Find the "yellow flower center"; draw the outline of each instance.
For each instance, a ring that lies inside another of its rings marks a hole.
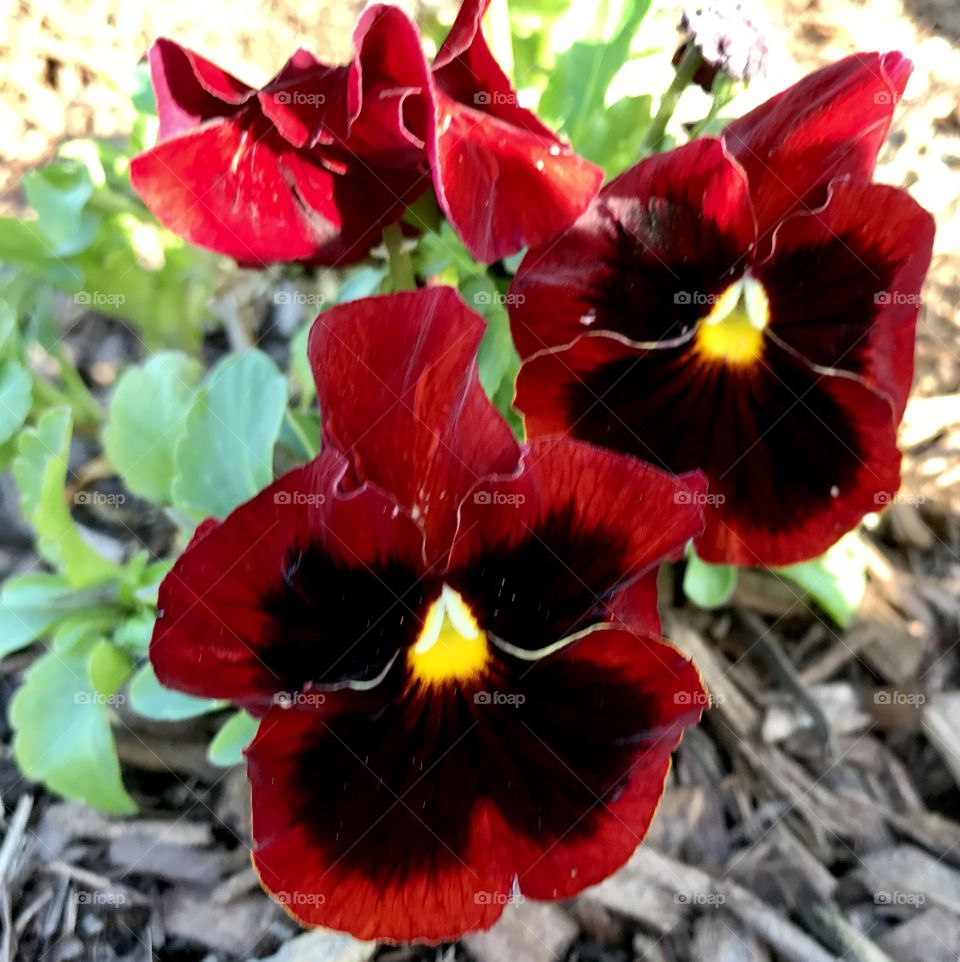
[[[750,276],[746,275],[728,287],[717,300],[708,315],[700,320],[696,336],[696,347],[702,357],[734,366],[745,366],[753,363],[761,357],[764,347],[764,331],[769,321],[769,301],[762,284]]]
[[[488,663],[490,654],[487,639],[469,608],[459,593],[445,584],[440,596],[430,608],[418,640],[409,652],[408,661],[413,677],[426,685],[437,685],[453,681],[464,681],[479,677]]]

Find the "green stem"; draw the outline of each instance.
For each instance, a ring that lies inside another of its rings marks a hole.
[[[677,66],[673,80],[661,100],[659,108],[645,135],[642,147],[643,154],[653,153],[662,149],[666,128],[675,111],[683,92],[692,81],[703,59],[699,51],[691,42]]]
[[[719,71],[713,82],[711,91],[712,101],[708,114],[699,122],[695,126],[691,132],[691,139],[698,138],[717,117],[722,109],[734,98],[736,91],[734,81]]]
[[[82,385],[85,396],[78,396],[77,392],[69,390],[69,384],[66,391],[60,389],[40,375],[34,375],[33,380],[33,389],[35,400],[44,407],[68,406],[73,412],[75,430],[84,434],[97,434],[104,419],[103,412],[86,390],[86,385]]]
[[[96,401],[77,370],[70,361],[61,355],[58,359],[61,367],[61,375],[66,393],[71,399],[76,418],[92,425],[99,426],[105,419],[105,414],[100,404]]]
[[[392,291],[415,289],[416,283],[411,259],[409,253],[403,250],[403,235],[399,224],[394,223],[384,229],[383,235],[388,255],[389,273]]]

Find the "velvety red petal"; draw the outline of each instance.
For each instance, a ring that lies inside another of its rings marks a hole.
[[[230,115],[253,95],[253,89],[192,51],[166,38],[160,38],[152,46],[148,55],[159,120],[159,135],[162,140],[214,117]]]
[[[426,142],[433,136],[432,81],[417,29],[400,8],[376,3],[366,9],[360,19],[354,35],[354,44],[361,81],[363,106],[351,129],[351,148],[371,156],[383,156],[389,153],[400,153],[394,163],[412,150],[421,159]]]
[[[433,76],[437,88],[451,100],[542,138],[561,147],[563,142],[531,111],[521,107],[509,80],[489,49],[481,29],[481,21],[489,1],[467,0],[461,8],[454,24],[433,64]]]
[[[484,331],[484,320],[467,308],[453,288],[437,287],[356,301],[329,309],[318,317],[309,339],[309,356],[317,386],[325,433],[330,443],[349,455],[357,477],[381,486],[414,515],[428,536],[431,558],[446,553],[453,540],[459,502],[476,482],[489,474],[513,472],[521,452],[509,428],[486,397],[477,377],[476,352]]]
[[[726,156],[720,140],[704,138],[671,152],[648,158],[607,184],[582,217],[561,237],[544,248],[531,250],[525,257],[510,290],[509,308],[515,341],[522,357],[570,342],[589,330],[613,332],[639,343],[666,341],[690,336],[708,298],[717,295],[743,272],[755,232],[743,173]]]
[[[600,629],[534,664],[501,656],[481,687],[428,689],[405,687],[401,678],[372,692],[336,692],[318,712],[276,710],[264,720],[248,755],[253,804],[254,862],[264,885],[303,923],[348,931],[359,938],[434,942],[493,924],[511,897],[567,898],[621,867],[644,836],[661,795],[671,756],[684,727],[697,721],[706,698],[695,669],[672,648],[620,630]]]
[[[261,109],[286,141],[295,147],[313,146],[319,142],[328,144],[347,136],[352,119],[351,106],[359,96],[359,73],[354,65],[332,66],[324,64],[303,48],[295,52],[275,78],[258,93]]]
[[[643,351],[610,338],[584,337],[568,349],[540,355],[525,364],[519,376],[517,400],[531,436],[563,430],[574,436],[638,457],[676,473],[701,468],[707,476],[706,531],[695,543],[699,555],[708,561],[746,566],[780,566],[819,555],[899,487],[899,455],[895,443],[895,421],[890,403],[853,378],[820,374],[768,337],[760,362],[742,370],[703,360],[689,347]]]
[[[382,494],[365,488],[344,499],[335,492],[347,465],[341,456],[331,452],[289,473],[230,514],[222,523],[205,523],[161,584],[150,658],[162,683],[192,694],[240,701],[257,711],[269,706],[278,693],[296,693],[323,685],[369,680],[383,671],[395,653],[415,639],[432,588],[422,583],[422,539],[418,529]]]
[[[366,257],[371,249],[380,242],[383,228],[401,217],[405,209],[429,187],[429,175],[416,167],[378,168],[360,158],[350,158],[335,175],[323,164],[322,147],[312,155],[296,151],[284,152],[279,159],[279,168],[296,187],[296,197],[304,206],[304,216],[314,225],[316,238],[309,260],[314,264],[341,265],[353,263]]]
[[[549,242],[569,226],[586,207],[602,183],[602,171],[555,138],[525,131],[499,118],[462,105],[437,90],[437,136],[430,153],[437,198],[446,215],[471,253],[481,262],[490,262],[515,253],[525,246],[535,246]]]
[[[772,333],[814,365],[855,375],[879,394],[889,397],[898,421],[903,414],[912,380],[915,331],[924,277],[930,263],[935,225],[932,217],[905,192],[892,187],[843,181],[833,185],[828,205],[818,213],[792,216],[777,229],[772,258],[755,270],[765,285],[770,302]]]
[[[633,582],[678,551],[703,530],[702,497],[706,488],[702,475],[679,478],[627,457],[564,438],[535,440],[525,448],[521,470],[515,478],[484,481],[463,504],[458,534],[444,581],[457,589],[484,628],[518,648],[540,650],[595,623],[612,620],[616,596]],[[631,627],[642,633],[656,624],[656,599]]]
[[[728,148],[746,171],[759,222],[760,236],[765,238],[784,216],[797,208],[818,206],[826,197],[826,186],[832,179],[843,176],[870,180],[878,153],[887,136],[894,108],[901,97],[913,64],[900,53],[857,53],[816,71],[726,127],[722,136]]]
[[[317,250],[319,237],[335,233],[338,225],[308,212],[278,165],[278,155],[289,149],[264,121],[246,122],[230,119],[212,122],[163,142],[131,161],[131,178],[134,187],[161,224],[194,244],[230,256],[243,263],[254,264],[307,259]],[[332,194],[334,175],[318,166],[312,169],[313,178],[329,183]]]
[[[484,263],[515,253],[525,246],[536,246],[554,239],[580,215],[598,190],[604,176],[600,169],[577,155],[531,112],[520,106],[515,92],[487,46],[480,25],[487,3],[468,0],[463,6],[433,65],[436,94],[437,137],[431,148],[435,188],[440,205],[469,250]]]

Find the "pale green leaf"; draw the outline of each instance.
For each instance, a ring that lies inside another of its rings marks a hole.
[[[23,684],[12,700],[10,718],[14,731],[13,750],[19,767],[27,777],[43,783],[50,790],[68,798],[86,803],[108,813],[127,814],[136,811],[136,806],[123,787],[109,716],[110,699],[97,693],[91,684],[88,669],[91,647],[84,645],[67,652],[51,652],[38,659],[30,668]]]
[[[256,350],[226,358],[214,369],[207,386],[198,393],[188,413],[186,431],[175,449],[176,473],[172,488],[174,506],[188,515],[224,517],[234,508],[266,487],[273,480],[273,449],[279,433],[287,400],[287,383],[272,361],[263,353]]]
[[[149,719],[163,721],[179,721],[199,716],[224,707],[224,702],[218,700],[197,698],[166,687],[159,682],[151,665],[148,661],[137,671],[128,688],[131,706],[136,713]]]
[[[208,750],[208,760],[213,764],[220,767],[230,767],[240,764],[243,760],[243,752],[255,735],[260,721],[243,711],[239,711],[232,715],[224,724],[211,741]]]
[[[185,432],[187,414],[197,394],[202,368],[199,362],[181,353],[172,351],[156,354],[145,364],[128,370],[120,379],[110,402],[108,421],[102,438],[107,457],[120,474],[131,492],[154,502],[169,503],[175,471],[174,454],[176,445]]]
[[[115,579],[119,576],[120,567],[105,558],[83,539],[70,514],[66,500],[65,488],[70,437],[70,410],[62,407],[50,409],[42,416],[35,427],[24,430],[18,439],[18,455],[13,462],[13,475],[21,495],[21,506],[24,514],[35,530],[38,550],[43,557],[61,572],[73,587],[87,587]]]
[[[701,608],[711,609],[721,607],[729,601],[736,587],[738,576],[738,569],[731,565],[706,563],[691,551],[688,557],[683,580],[683,591],[685,596]]]
[[[30,411],[32,382],[31,376],[17,361],[10,359],[0,363],[0,444],[6,442],[20,428]]]
[[[866,552],[856,532],[851,532],[835,544],[821,557],[804,563],[773,569],[777,575],[800,586],[840,627],[847,627],[858,610],[866,589]]]

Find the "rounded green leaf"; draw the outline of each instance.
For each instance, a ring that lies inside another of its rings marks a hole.
[[[240,764],[243,760],[243,752],[255,735],[260,721],[243,711],[239,711],[231,716],[212,739],[208,748],[208,760],[214,765],[221,767],[230,767]]]
[[[43,783],[52,791],[65,797],[86,803],[108,813],[125,814],[135,812],[137,807],[123,787],[108,711],[112,698],[94,691],[89,681],[90,645],[81,645],[69,651],[48,653],[35,661],[11,703],[10,718],[14,731],[13,749],[17,763],[27,777]]]
[[[738,575],[737,567],[729,565],[717,565],[704,562],[691,551],[688,557],[683,580],[683,591],[685,596],[700,607],[709,609],[723,606],[729,601],[736,587]]]
[[[273,480],[273,449],[279,433],[287,401],[287,384],[274,363],[262,352],[254,350],[224,359],[212,372],[207,386],[198,393],[187,416],[186,430],[175,449],[176,472],[172,487],[173,505],[190,516],[223,518],[234,508],[267,486]]]
[[[6,442],[20,428],[30,411],[32,382],[30,374],[15,360],[8,360],[0,363],[0,443]]]
[[[866,590],[866,552],[856,532],[851,532],[843,537],[823,555],[810,561],[780,568],[773,569],[778,576],[799,586],[841,627],[848,627],[859,608]]]
[[[176,445],[185,432],[187,415],[197,394],[202,368],[199,362],[179,352],[156,353],[145,365],[132,368],[121,377],[111,400],[103,441],[105,453],[131,492],[154,502],[169,503],[175,471],[174,453]]]
[[[132,671],[133,666],[129,657],[107,639],[101,639],[94,646],[90,654],[88,669],[90,681],[93,691],[102,696],[112,696],[117,692]]]
[[[151,664],[146,662],[136,673],[128,688],[131,706],[136,713],[151,720],[168,721],[179,721],[193,718],[224,707],[224,702],[212,699],[197,698],[163,686],[157,678]]]

